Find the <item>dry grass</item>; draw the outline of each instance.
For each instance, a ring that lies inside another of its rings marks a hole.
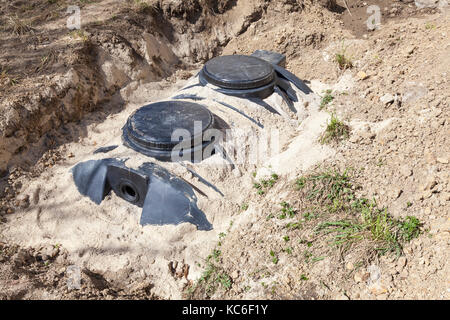
[[[31,23],[30,23],[25,20],[20,19],[18,16],[9,16],[11,17],[7,17],[7,25],[9,30],[14,34],[20,36],[31,33],[34,33],[34,29],[32,28]]]

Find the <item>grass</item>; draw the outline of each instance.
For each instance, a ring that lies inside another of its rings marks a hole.
[[[248,203],[243,203],[241,206],[241,211],[246,211],[249,207]]]
[[[354,192],[355,187],[350,180],[348,170],[343,172],[335,171],[327,171],[301,178],[302,191],[307,199],[321,204],[323,213],[319,216],[326,218],[314,227],[315,234],[330,235],[329,242],[334,246],[348,248],[354,243],[363,240],[371,241],[375,250],[380,253],[393,252],[400,254],[403,244],[419,236],[421,224],[417,217],[409,216],[404,219],[397,219],[392,217],[385,208],[379,208],[375,200],[371,201],[365,198],[357,198]]]
[[[155,10],[155,6],[154,5],[149,3],[145,0],[134,0],[135,6],[136,7],[138,12],[142,13],[146,13],[151,10]]]
[[[348,126],[336,117],[336,115],[332,114],[331,117],[330,121],[327,122],[327,126],[324,133],[322,135],[319,140],[321,144],[327,144],[333,141],[337,142],[343,139],[347,139],[349,136],[349,132],[350,130]]]
[[[257,191],[257,194],[261,195],[265,194],[265,192],[273,186],[279,178],[280,177],[276,174],[274,173],[267,179],[263,179],[258,182],[255,182],[253,186]]]
[[[24,35],[28,33],[33,33],[33,28],[32,28],[30,23],[26,22],[25,20],[21,20],[18,16],[12,16],[7,18],[7,24],[11,30],[14,35],[20,36]]]
[[[431,23],[427,22],[425,25],[425,27],[427,30],[431,29],[435,29],[436,27],[437,26]]]
[[[0,65],[0,86],[4,84],[5,85],[13,86],[19,83],[19,80],[15,78],[12,77],[9,73],[7,68]]]
[[[343,70],[349,69],[353,67],[353,63],[351,58],[347,56],[346,49],[343,42],[341,50],[335,55],[335,61],[337,62],[340,69]]]
[[[277,264],[279,260],[276,254],[272,249],[270,252],[271,259],[272,258],[271,260],[273,264]]]
[[[323,96],[322,97],[319,109],[321,110],[327,106],[330,103],[334,100],[334,96],[330,93],[332,93],[332,89],[331,91],[330,89],[325,91],[325,95]]]
[[[285,219],[286,217],[293,218],[296,213],[296,211],[286,202],[284,201],[280,203],[281,207],[281,213],[278,218],[281,219]]]
[[[88,35],[82,30],[74,30],[69,33],[69,35],[74,39],[80,39],[84,42],[88,41]]]
[[[206,267],[199,280],[193,285],[187,286],[186,293],[189,299],[191,299],[196,295],[211,297],[218,289],[222,289],[226,291],[232,287],[232,281],[231,277],[227,274],[219,264],[221,261],[221,251],[217,249],[214,249],[211,254],[207,257],[206,262]],[[224,235],[218,237],[223,239]]]

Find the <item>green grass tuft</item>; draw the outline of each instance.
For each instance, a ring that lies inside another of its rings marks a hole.
[[[320,139],[320,143],[325,144],[327,144],[333,141],[337,142],[343,139],[347,139],[349,136],[349,127],[341,121],[333,114],[332,113],[330,121],[327,124],[325,131],[322,135]]]

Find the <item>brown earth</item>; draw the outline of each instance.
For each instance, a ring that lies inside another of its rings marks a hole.
[[[450,22],[448,7],[417,9],[412,1],[347,1],[350,13],[343,1],[321,1],[318,5],[307,1],[148,1],[77,1],[83,11],[83,32],[71,31],[65,28],[67,1],[42,1],[0,1],[0,133],[0,159],[3,169],[1,220],[6,225],[16,210],[27,206],[34,197],[21,194],[23,184],[73,155],[66,150],[66,144],[79,141],[88,134],[88,123],[100,123],[132,99],[137,86],[150,82],[161,82],[161,87],[187,77],[203,62],[219,54],[250,53],[257,49],[273,50],[287,55],[287,68],[325,96],[325,90],[331,89],[332,101],[324,107],[346,123],[351,131],[348,139],[333,144],[336,155],[312,170],[295,173],[300,177],[327,170],[349,171],[355,196],[371,199],[397,219],[413,216],[421,221],[421,235],[402,246],[399,254],[374,255],[372,240],[367,238],[344,249],[330,246],[328,237],[317,235],[314,231],[320,223],[329,221],[329,217],[305,215],[312,205],[321,206],[327,202],[308,203],[306,194],[294,189],[294,182],[283,176],[261,197],[251,187],[253,176],[243,177],[242,198],[246,208],[237,216],[230,217],[230,228],[219,240],[212,265],[202,261],[207,271],[221,275],[210,290],[195,285],[196,279],[187,280],[184,295],[193,298],[386,299],[448,299],[450,284],[448,261],[450,233],[449,119]],[[151,278],[129,282],[139,270],[129,270],[116,274],[100,274],[95,270],[82,270],[82,289],[73,291],[67,289],[69,261],[63,247],[20,248],[0,237],[1,299],[63,298],[154,299]],[[365,23],[368,5],[380,5],[382,14],[381,29],[368,32]],[[289,203],[298,214],[291,220],[277,219],[282,201]],[[335,59],[339,52],[351,60],[351,68],[341,69]],[[169,266],[166,271],[181,279],[185,266],[180,260],[179,269]],[[286,228],[286,222],[302,224],[302,229]],[[336,220],[347,218],[340,210],[332,217]]]

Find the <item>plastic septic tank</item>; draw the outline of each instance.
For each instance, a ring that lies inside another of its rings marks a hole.
[[[232,55],[216,57],[205,63],[201,70],[170,98],[142,106],[130,115],[122,129],[121,145],[101,147],[94,152],[97,156],[105,154],[105,158],[85,161],[77,164],[72,170],[74,181],[80,193],[98,204],[112,191],[122,199],[142,208],[141,225],[159,225],[176,224],[187,222],[194,224],[200,230],[209,230],[213,228],[206,216],[197,206],[197,195],[200,189],[173,173],[173,165],[186,166],[186,162],[201,166],[208,158],[218,158],[233,166],[233,156],[228,154],[223,146],[224,139],[222,134],[227,130],[232,130],[247,126],[253,130],[264,130],[266,121],[276,116],[287,121],[298,121],[309,100],[314,99],[310,89],[299,79],[284,68],[286,61],[285,57],[278,53],[258,49],[251,55]],[[192,169],[188,169],[199,178],[199,183],[212,187],[207,177],[200,176]],[[128,165],[129,159],[144,157],[139,166]],[[165,167],[165,163],[171,163],[172,167]]]

